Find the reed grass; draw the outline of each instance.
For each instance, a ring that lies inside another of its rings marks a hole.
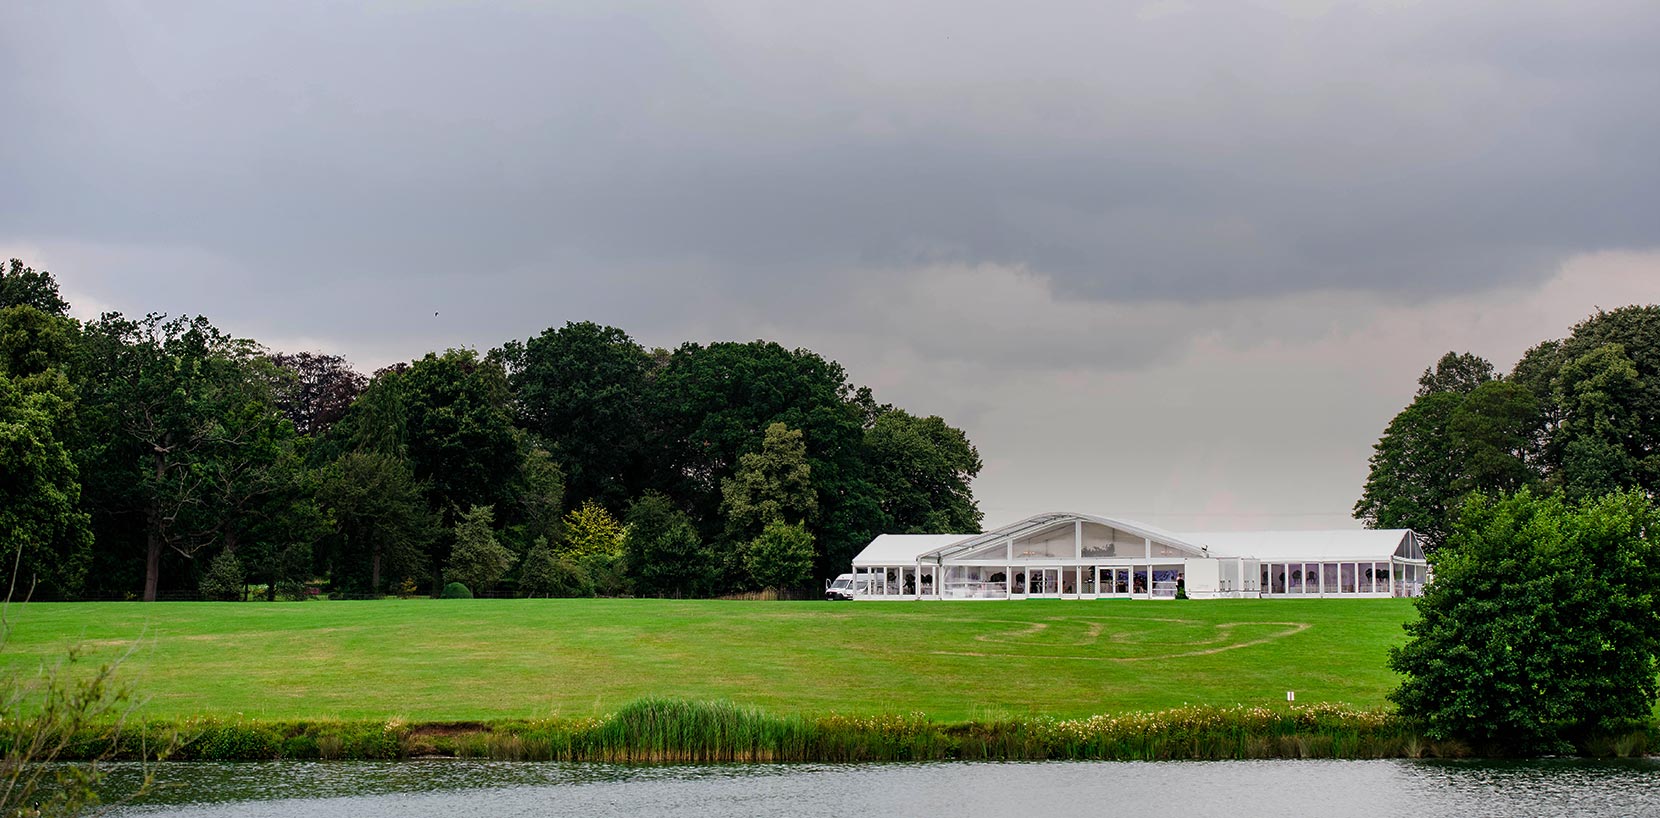
[[[869,716],[777,715],[725,701],[701,702],[670,698],[637,699],[608,716],[521,721],[406,724],[401,721],[264,721],[210,718],[148,723],[123,731],[112,748],[105,732],[90,733],[71,744],[74,754],[95,757],[144,758],[146,747],[173,747],[165,760],[394,759],[437,756],[507,760],[627,763],[842,762],[961,760],[1083,760],[1360,759],[1470,756],[1471,748],[1458,742],[1431,741],[1409,723],[1389,713],[1320,704],[1277,707],[1186,707],[1155,712],[1102,715],[1085,718],[1000,718],[943,724],[920,714]],[[1628,756],[1646,753],[1654,727],[1647,731],[1589,739],[1581,750],[1590,756]]]

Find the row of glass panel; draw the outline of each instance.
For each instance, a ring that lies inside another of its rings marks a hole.
[[[992,598],[1013,595],[1147,595],[1149,576],[1147,568],[1074,566],[1058,568],[1019,567],[1012,570],[995,567],[947,565],[941,595],[950,598]],[[1422,566],[1384,562],[1269,563],[1261,563],[1261,588],[1264,593],[1285,595],[1394,593],[1399,596],[1415,596],[1421,591],[1425,572]],[[860,594],[879,596],[934,596],[935,568],[920,571],[911,567],[860,569],[856,581]],[[1152,597],[1174,596],[1181,572],[1179,566],[1154,567],[1151,571]]]
[[[1261,564],[1261,587],[1265,593],[1294,595],[1305,594],[1368,594],[1393,592],[1397,595],[1414,595],[1421,586],[1423,569],[1419,566],[1402,564],[1393,566],[1395,583],[1391,586],[1391,562],[1350,562],[1294,563],[1266,562]]]
[[[1075,566],[1060,568],[1016,568],[1010,581],[1010,570],[981,566],[947,566],[942,595],[949,598],[987,598],[1020,595],[1147,595],[1148,568]],[[934,568],[922,571],[905,566],[885,569],[864,569],[856,573],[855,583],[860,593],[878,596],[934,595]],[[1179,566],[1155,567],[1151,570],[1152,596],[1173,596],[1181,571]]]

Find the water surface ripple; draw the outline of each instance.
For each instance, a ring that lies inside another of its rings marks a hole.
[[[1525,762],[1406,761],[1081,762],[682,766],[638,767],[607,765],[444,760],[401,762],[170,763],[154,768],[161,789],[143,802],[120,807],[116,816],[375,818],[379,816],[661,816],[724,818],[765,814],[830,818],[892,816],[956,818],[1038,816],[1311,816],[1390,818],[1562,816],[1660,816],[1660,759],[1617,762],[1550,760]],[[137,768],[114,764],[110,781],[114,791],[133,784]]]

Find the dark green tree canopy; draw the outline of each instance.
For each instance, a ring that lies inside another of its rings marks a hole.
[[[1451,415],[1446,428],[1461,466],[1455,473],[1459,478],[1454,487],[1460,491],[1513,492],[1538,480],[1542,418],[1537,401],[1528,389],[1510,381],[1491,380],[1481,384],[1467,394]]]
[[[647,405],[648,380],[655,364],[646,351],[622,330],[583,321],[548,330],[522,344],[512,342],[503,347],[502,356],[507,362],[519,422],[548,445],[565,476],[566,494],[573,505],[593,498],[617,511],[646,484],[649,475]]]
[[[1462,466],[1449,427],[1465,396],[1455,392],[1435,392],[1417,398],[1391,422],[1374,448],[1369,477],[1353,512],[1371,528],[1410,528],[1425,536],[1428,548],[1444,542],[1449,532],[1449,513],[1466,489],[1461,481]]]
[[[22,564],[49,595],[232,595],[231,586],[262,585],[268,598],[304,595],[302,586],[322,580],[333,594],[413,593],[415,579],[439,581],[462,534],[469,549],[488,538],[520,560],[520,579],[548,593],[701,595],[755,587],[744,556],[772,523],[798,524],[800,537],[769,538],[794,560],[805,548],[811,572],[839,574],[852,554],[879,532],[975,531],[981,518],[969,488],[981,465],[963,431],[877,403],[869,389],[854,390],[841,366],[808,350],[759,341],[647,350],[618,328],[576,321],[483,355],[455,348],[384,368],[367,380],[338,356],[317,352],[281,354],[224,333],[204,318],[108,314],[84,325],[70,318],[53,277],[14,260],[0,270],[0,460],[0,526],[11,543],[27,541]],[[482,525],[472,508],[494,511]],[[631,528],[616,522],[627,509]]]
[[[1448,528],[1447,518],[1467,491],[1506,492],[1534,484],[1566,492],[1571,499],[1588,498],[1635,485],[1651,493],[1660,492],[1660,306],[1632,306],[1598,313],[1577,324],[1567,338],[1542,342],[1525,353],[1507,378],[1493,379],[1491,365],[1467,353],[1448,353],[1420,379],[1419,399],[1394,420],[1379,442],[1369,479],[1354,513],[1370,525],[1408,525],[1427,535],[1433,545]],[[1439,395],[1451,414],[1445,423],[1435,423],[1420,407],[1421,401]],[[1434,469],[1418,468],[1419,453],[1433,451],[1445,455]]]
[[[154,600],[160,583],[163,552],[188,562],[214,542],[233,548],[251,509],[286,479],[278,472],[295,442],[292,426],[281,417],[272,400],[272,371],[257,344],[223,334],[203,317],[168,318],[153,314],[136,321],[111,313],[86,326],[79,356],[83,434],[81,450],[87,482],[97,536],[118,541],[134,527],[144,536],[144,597]]]
[[[652,404],[658,414],[659,450],[664,461],[662,488],[697,519],[706,542],[720,539],[729,555],[743,544],[727,538],[721,509],[721,482],[735,473],[743,454],[758,451],[764,438],[761,432],[774,422],[802,432],[817,503],[817,517],[808,526],[820,550],[816,570],[825,573],[842,570],[853,553],[881,529],[880,512],[863,464],[863,413],[841,367],[807,350],[788,350],[775,343],[758,341],[747,343],[685,344],[674,352],[652,382]]]
[[[512,505],[511,487],[521,465],[520,438],[515,434],[505,373],[498,365],[482,360],[471,350],[450,350],[442,354],[429,354],[413,363],[406,372],[383,376],[400,381],[409,456],[417,479],[428,485],[433,508],[449,521],[455,519],[452,510],[480,506]]]
[[[25,390],[7,374],[0,371],[0,555],[7,563],[6,577],[11,577],[11,564],[17,564],[17,592],[28,596],[35,590],[48,597],[73,597],[80,594],[89,565],[92,542],[88,515],[80,509],[81,491],[77,467],[59,433],[69,401],[58,392]]]
[[[875,415],[863,435],[870,478],[883,514],[883,531],[894,533],[978,533],[983,517],[973,497],[970,483],[983,467],[978,452],[961,430],[951,427],[938,417],[917,418],[902,410],[888,408]]]
[[[631,504],[625,518],[626,534],[624,539],[628,566],[638,592],[645,595],[671,597],[690,597],[706,595],[712,591],[715,581],[715,565],[690,517],[674,505],[668,496],[655,492],[648,492]]]
[[[30,305],[0,307],[0,370],[18,379],[29,378],[50,372],[66,375],[72,366],[79,339],[79,327],[70,319],[43,312]]]
[[[1544,468],[1552,484],[1588,497],[1614,486],[1637,485],[1653,493],[1660,489],[1660,371],[1660,306],[1648,305],[1600,311],[1574,326],[1565,340],[1543,343],[1528,352],[1517,365],[1512,377],[1539,397],[1543,406],[1545,447]]]
[[[1442,356],[1433,368],[1426,368],[1419,380],[1418,397],[1440,392],[1452,392],[1467,394],[1496,377],[1493,363],[1470,353],[1457,353],[1449,351]]]
[[[57,281],[48,271],[37,271],[24,265],[20,259],[12,258],[6,265],[0,266],[0,308],[19,306],[31,307],[49,315],[66,316],[70,305],[60,297]]]
[[[436,521],[427,506],[424,487],[415,479],[412,466],[400,455],[369,451],[347,452],[323,470],[317,497],[334,521],[334,531],[328,536],[329,546],[327,567],[337,589],[378,594],[388,587],[387,580],[419,579],[426,576],[425,557],[429,546],[436,537]]]

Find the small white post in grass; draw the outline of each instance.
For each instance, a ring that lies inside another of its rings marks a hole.
[[[1286,698],[1287,702],[1295,702],[1295,692],[1290,690],[1286,691]]]

